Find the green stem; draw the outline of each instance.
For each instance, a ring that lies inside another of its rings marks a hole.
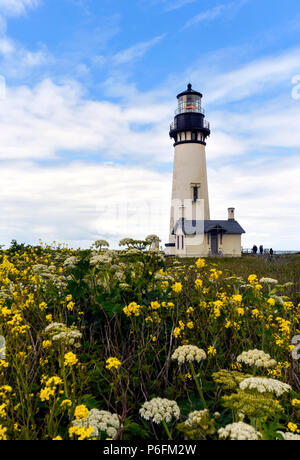
[[[162,424],[167,434],[169,440],[172,440],[172,437],[167,425],[164,419],[162,422]]]
[[[193,363],[191,361],[190,366],[191,370],[194,380],[196,384],[197,389],[204,408],[205,410],[207,407],[207,405],[205,401],[203,392],[200,384],[196,373],[195,370]]]

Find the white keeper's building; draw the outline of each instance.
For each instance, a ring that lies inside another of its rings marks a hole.
[[[206,140],[210,135],[210,125],[205,119],[205,115],[202,106],[202,94],[192,89],[192,85],[188,84],[187,90],[177,95],[178,105],[174,120],[170,128],[170,137],[174,139],[174,161],[171,214],[170,221],[170,238],[165,250],[166,255],[184,257],[206,257],[215,256],[242,257],[241,235],[245,232],[235,219],[235,208],[228,208],[228,220],[210,220],[210,214],[208,188],[205,145],[206,147]]]

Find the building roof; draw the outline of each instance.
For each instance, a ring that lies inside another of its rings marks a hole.
[[[196,91],[192,89],[192,85],[190,82],[187,86],[187,90],[184,91],[177,95],[178,100],[181,96],[193,94],[191,95],[196,95],[202,98],[204,96],[201,93]]]
[[[209,220],[199,221],[193,220],[179,219],[176,223],[173,232],[174,235],[179,227],[180,227],[185,235],[191,235],[195,234],[208,233],[214,230],[218,230],[228,234],[242,234],[246,232],[244,230],[236,220]]]

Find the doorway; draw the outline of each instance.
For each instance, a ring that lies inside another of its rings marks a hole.
[[[211,231],[211,251],[212,255],[218,255],[218,235],[217,231],[213,231],[212,233]]]

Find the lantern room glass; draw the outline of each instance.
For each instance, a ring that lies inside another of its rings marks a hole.
[[[177,114],[191,112],[202,113],[201,104],[201,97],[198,95],[190,94],[186,94],[178,98],[178,105]]]

